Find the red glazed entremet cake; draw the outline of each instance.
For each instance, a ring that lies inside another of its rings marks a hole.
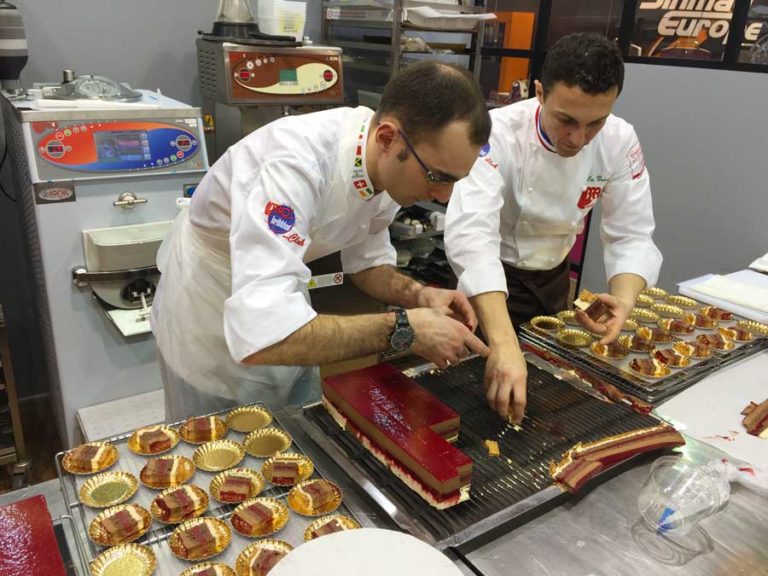
[[[0,574],[8,574],[28,576],[65,576],[66,572],[60,553],[50,514],[44,496],[35,496],[4,506],[0,507]]]
[[[550,474],[557,484],[564,490],[575,492],[587,481],[603,470],[634,455],[654,450],[685,445],[685,440],[674,428],[666,424],[660,424],[655,426],[609,437],[590,443],[578,443],[567,451],[559,463],[550,463]]]
[[[457,438],[459,429],[459,415],[393,366],[386,364],[380,365],[328,378],[323,383],[323,402],[338,424],[359,439],[364,446],[412,489],[433,506],[443,509],[468,499],[473,461],[468,456],[451,445],[448,441]]]

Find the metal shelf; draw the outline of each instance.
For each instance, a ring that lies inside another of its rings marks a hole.
[[[332,25],[354,28],[364,28],[392,30],[393,21],[334,19],[326,19],[324,23]],[[479,33],[476,29],[458,30],[449,30],[437,28],[425,28],[419,27],[406,23],[402,23],[400,27],[401,31],[406,31],[410,30],[414,31],[450,34],[465,34],[475,35]]]
[[[392,49],[391,44],[387,44],[372,42],[363,42],[340,40],[332,37],[328,39],[334,45],[345,49],[370,51],[386,53],[390,53]],[[434,57],[449,56],[470,56],[474,57],[475,53],[467,49],[462,51],[448,52],[438,52],[438,53],[423,51],[403,51],[401,48],[400,53],[401,57],[411,54],[429,55]]]
[[[391,67],[387,65],[379,65],[350,61],[342,61],[342,65],[349,68],[354,69],[366,71],[375,72],[386,74],[391,74]]]
[[[323,5],[324,8],[350,8],[358,10],[391,10],[395,8],[395,2],[361,2],[359,3],[340,0],[324,0]],[[454,12],[469,13],[484,13],[485,8],[465,5],[449,5],[444,3],[421,0],[408,0],[407,5],[403,8],[428,7]]]

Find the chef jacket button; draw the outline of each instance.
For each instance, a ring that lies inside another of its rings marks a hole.
[[[554,257],[550,257],[549,260],[550,263],[554,263],[555,262],[555,258]]]
[[[529,187],[528,190],[529,193],[532,193],[533,192],[533,188],[531,187]]]
[[[528,224],[528,220],[523,220],[522,223],[523,224],[527,225]]]

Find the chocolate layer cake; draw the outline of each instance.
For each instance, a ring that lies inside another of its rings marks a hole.
[[[219,490],[219,497],[221,501],[231,503],[237,503],[245,501],[250,497],[253,490],[252,481],[250,478],[237,476],[232,476],[226,477]]]
[[[182,547],[186,558],[191,559],[202,558],[211,555],[216,549],[216,538],[207,524],[202,523],[182,532],[180,538]]]
[[[232,525],[236,530],[242,534],[253,535],[266,535],[272,533],[275,519],[275,515],[272,509],[268,506],[260,502],[256,502],[237,511],[231,518]]]
[[[768,400],[767,400],[758,405],[752,401],[741,413],[746,416],[742,421],[743,426],[749,434],[760,437],[768,437]]]
[[[393,366],[386,364],[380,365],[327,378],[323,383],[323,403],[337,423],[360,440],[363,446],[430,504],[438,508],[446,508],[468,499],[472,468],[472,459],[451,445],[447,440],[458,438],[459,415]]]
[[[138,434],[138,441],[142,452],[149,453],[156,453],[165,451],[171,448],[171,439],[164,431],[155,429],[157,430],[150,430],[140,431]]]
[[[251,576],[266,576],[277,564],[288,554],[285,552],[268,549],[260,549],[252,559],[249,566]]]

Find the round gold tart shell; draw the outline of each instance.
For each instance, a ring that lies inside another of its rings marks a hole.
[[[165,490],[155,497],[150,507],[150,513],[153,519],[166,524],[177,524],[200,516],[208,509],[209,503],[209,499],[207,493],[200,487],[193,485],[184,485],[173,487]],[[185,516],[181,517],[172,517],[168,519],[163,518],[163,511],[159,504],[165,497],[178,490],[185,490],[190,497],[194,496],[196,501],[199,502],[196,508]]]
[[[135,544],[121,544],[108,549],[96,557],[90,565],[90,576],[150,576],[155,570],[157,562],[155,554],[149,547]]]
[[[274,498],[261,497],[248,500],[242,503],[235,508],[230,519],[233,528],[241,535],[252,538],[269,536],[281,530],[288,522],[290,515],[288,507],[282,502]],[[246,532],[241,531],[236,525],[236,519],[239,518],[242,511],[252,505],[257,503],[271,509],[273,521],[270,529],[263,532],[256,531]]]
[[[646,295],[654,299],[658,300],[666,298],[668,294],[664,289],[657,287],[651,287],[643,290],[640,294]]]
[[[596,341],[591,344],[590,348],[593,354],[602,358],[613,359],[621,359],[627,356],[629,352],[629,348],[620,342],[614,342],[606,345]]]
[[[203,444],[211,441],[218,440],[225,437],[228,432],[228,426],[220,417],[214,417],[214,427],[211,431],[210,437],[203,439],[192,438],[191,434],[187,427],[187,422],[182,423],[179,429],[179,434],[184,441],[191,444]]]
[[[182,456],[174,455],[172,456],[162,456],[155,459],[170,460],[168,459],[177,460],[179,464],[173,476],[165,479],[161,482],[157,482],[153,479],[149,479],[146,471],[148,464],[140,471],[140,480],[143,485],[149,488],[156,489],[165,489],[177,486],[185,483],[195,474],[195,466],[193,462],[187,458]]]
[[[88,536],[94,542],[102,546],[112,546],[132,542],[145,534],[150,528],[152,521],[150,514],[146,509],[136,504],[128,504],[126,505],[114,506],[103,511],[92,520],[88,529]],[[138,531],[134,534],[124,538],[116,537],[108,532],[103,525],[104,520],[124,510],[131,510],[137,513],[141,520],[138,526]]]
[[[115,446],[108,442],[91,442],[79,446],[65,453],[62,459],[62,467],[67,471],[73,474],[94,474],[105,470],[115,464],[119,457],[118,451]],[[99,458],[94,464],[93,469],[86,469],[78,466],[73,457],[78,449],[87,446],[92,446],[105,447],[105,449]]]
[[[641,339],[658,343],[668,343],[674,340],[672,333],[662,328],[652,329],[648,327],[642,326],[637,329],[636,333]]]
[[[197,564],[183,571],[179,576],[197,576],[207,570],[214,570],[215,576],[237,576],[236,572],[231,568],[225,564],[221,563],[216,563],[207,562],[203,563]]]
[[[288,449],[292,443],[292,439],[285,431],[272,427],[268,427],[252,432],[244,439],[243,443],[246,453],[254,457],[264,458],[268,458],[273,456]]]
[[[681,354],[678,350],[674,348],[659,349],[649,352],[649,356],[662,362],[668,365],[672,368],[680,368],[690,366],[690,360],[689,355]],[[661,359],[655,355],[662,350],[668,350],[673,353],[670,358],[661,353]]]
[[[652,341],[644,339],[637,335],[623,335],[619,337],[618,341],[632,352],[641,353],[646,353],[654,349],[655,346]]]
[[[722,335],[721,334],[719,339],[714,336],[702,334],[696,337],[697,342],[709,345],[718,350],[732,350],[735,346],[734,341]]]
[[[659,315],[659,317],[677,319],[681,318],[684,314],[684,310],[680,307],[667,304],[655,304],[649,309],[653,312]]]
[[[154,426],[150,426],[136,430],[129,438],[127,444],[128,449],[132,452],[139,455],[150,456],[163,453],[173,449],[179,442],[180,438],[178,433],[173,429],[167,426],[161,425],[156,425]],[[139,434],[148,431],[153,431],[155,430],[162,431],[170,440],[170,447],[166,449],[153,452],[147,451],[142,451],[139,441]]]
[[[239,503],[254,497],[258,495],[264,488],[265,481],[261,474],[255,470],[244,468],[235,468],[217,474],[210,483],[209,488],[211,494],[215,500],[224,503]],[[248,496],[240,501],[233,501],[221,500],[220,491],[226,479],[233,476],[247,478],[251,484],[251,489]]]
[[[630,314],[631,319],[641,323],[657,323],[659,319],[659,315],[649,309],[641,308],[634,308]]]
[[[585,347],[590,345],[594,338],[586,331],[575,329],[565,329],[559,331],[556,335],[556,339],[562,344],[569,347]]]
[[[211,517],[202,517],[186,521],[181,524],[173,531],[168,539],[169,546],[174,555],[183,560],[194,561],[205,560],[217,555],[225,550],[230,544],[232,537],[231,531],[229,527],[224,521]],[[196,553],[188,558],[182,544],[182,534],[187,531],[201,524],[208,524],[209,531],[215,536],[215,545],[212,550],[201,553]]]
[[[622,327],[622,331],[625,331],[632,332],[636,331],[639,325],[636,321],[630,318],[627,318],[624,323]]]
[[[339,487],[335,484],[323,479],[313,479],[298,484],[289,491],[287,498],[288,506],[295,512],[301,515],[308,516],[320,516],[328,514],[335,511],[341,504],[342,500],[342,493]],[[300,492],[302,488],[315,483],[320,483],[326,486],[333,492],[333,496],[332,500],[320,507],[315,507],[307,506]]]
[[[768,325],[753,321],[743,320],[736,323],[737,327],[747,330],[751,332],[757,336],[768,336]]]
[[[669,366],[662,362],[654,358],[649,358],[653,365],[652,371],[648,372],[641,368],[641,365],[638,359],[630,360],[629,366],[632,371],[642,376],[650,378],[661,378],[670,374],[671,370]]]
[[[679,341],[673,344],[672,348],[679,353],[683,355],[699,359],[706,358],[712,356],[712,347],[695,341],[691,343],[687,342]]]
[[[265,427],[271,424],[273,418],[270,412],[265,408],[257,406],[244,406],[235,409],[229,412],[226,417],[226,424],[233,430],[243,433],[248,433]]]
[[[640,307],[651,307],[654,303],[654,299],[646,294],[639,294],[635,302],[635,306]]]
[[[332,515],[319,518],[311,523],[306,529],[304,533],[304,541],[307,542],[317,537],[312,534],[321,527],[335,519],[343,526],[343,530],[352,530],[361,528],[361,525],[354,519],[350,517],[342,515]]]
[[[243,446],[239,443],[231,440],[216,440],[204,444],[195,450],[193,457],[193,462],[199,469],[210,472],[219,472],[233,467],[239,464],[244,457],[245,453]]]
[[[579,324],[576,318],[576,312],[573,310],[563,310],[565,311],[558,312],[556,316],[560,320],[564,323],[573,326],[578,326]]]
[[[310,459],[303,455],[294,453],[283,453],[266,460],[261,468],[262,476],[269,482],[273,484],[286,486],[290,485],[294,485],[307,479],[311,476],[314,470],[314,466]],[[275,461],[288,461],[290,460],[298,462],[298,476],[295,480],[291,481],[273,477],[273,466]]]
[[[79,491],[80,501],[87,506],[95,508],[104,508],[120,504],[128,500],[138,491],[138,479],[130,473],[119,471],[101,473],[87,480],[81,487]]]
[[[554,333],[565,328],[565,322],[554,316],[537,316],[532,318],[530,322],[531,326],[538,330],[549,333]]]
[[[250,566],[254,556],[261,550],[268,550],[281,553],[286,555],[292,551],[293,547],[285,541],[273,539],[265,539],[254,542],[244,549],[237,557],[235,568],[238,576],[251,576]],[[333,571],[329,569],[329,574]]]
[[[695,309],[699,307],[700,303],[693,299],[685,296],[679,295],[668,295],[665,300],[667,304],[687,309]]]
[[[725,338],[739,342],[749,342],[755,339],[751,331],[735,327],[734,328],[728,327],[720,327],[718,330],[719,334]]]

